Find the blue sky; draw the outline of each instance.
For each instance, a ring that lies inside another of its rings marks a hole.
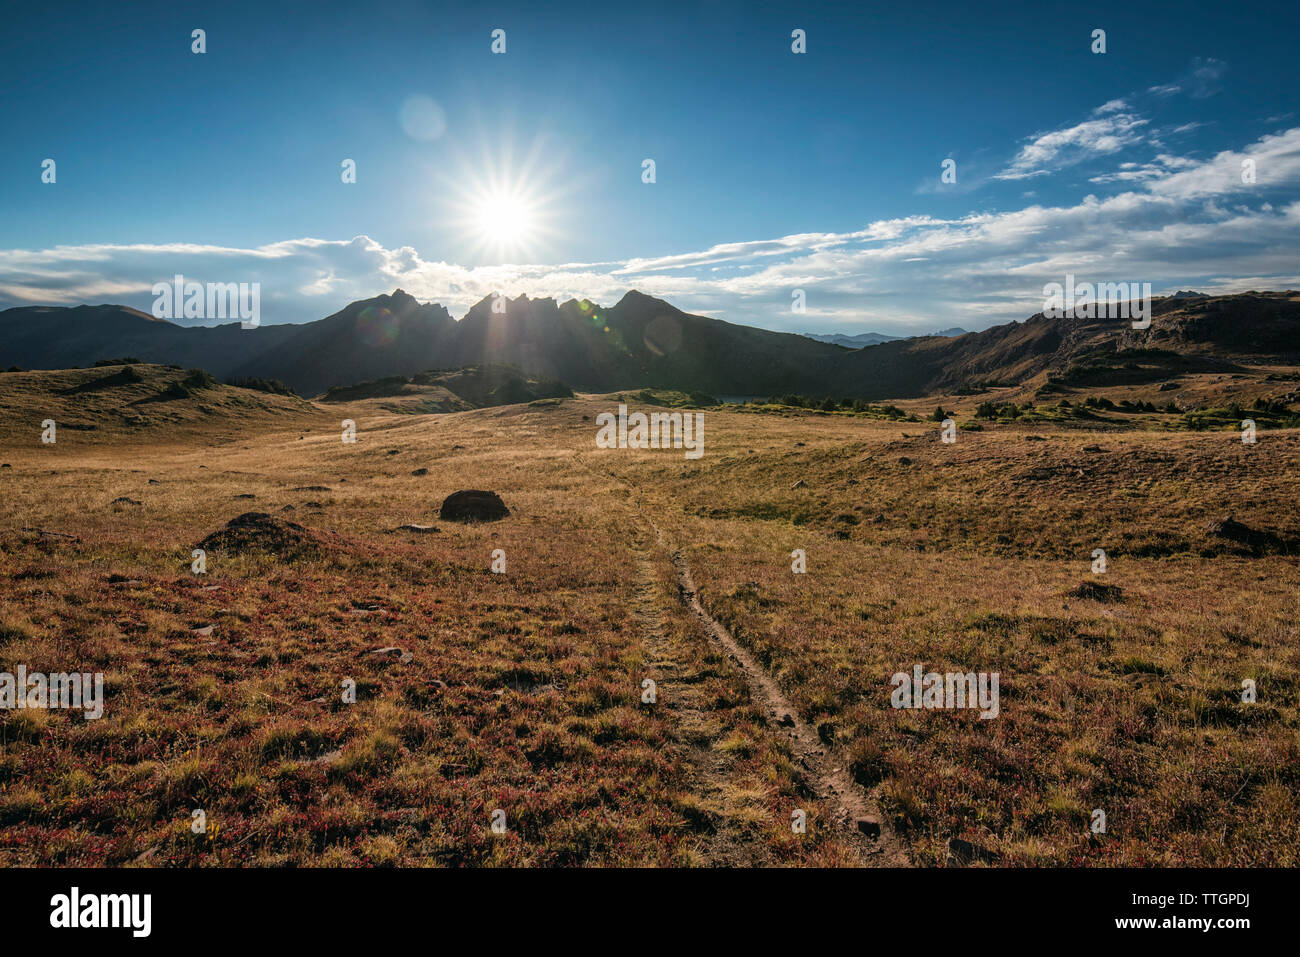
[[[1300,287],[1300,86],[1293,77],[1297,11],[1294,3],[932,4],[660,3],[640,5],[348,3],[130,4],[126,10],[59,3],[8,10],[1,45],[0,306],[118,301],[149,310],[152,284],[178,273],[202,282],[260,281],[264,322],[306,321],[395,286],[459,313],[491,291],[612,301],[634,286],[691,311],[780,330],[909,333],[956,325],[977,329],[1037,312],[1048,280],[1151,281],[1157,293],[1195,286],[1206,291]],[[207,53],[191,53],[193,28],[206,30]],[[807,53],[791,52],[793,29],[807,31]],[[506,53],[492,54],[492,29],[506,30]],[[56,183],[41,182],[43,159],[56,160]],[[956,184],[939,181],[946,158],[956,161]],[[342,160],[356,161],[356,183],[341,182]],[[643,159],[655,160],[656,183],[642,183]],[[1106,53],[1091,52],[1096,28],[1106,30]],[[1242,183],[1242,161],[1255,161],[1256,182]],[[804,290],[806,312],[791,311],[793,290]]]

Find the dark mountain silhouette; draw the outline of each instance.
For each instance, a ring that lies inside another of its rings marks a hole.
[[[954,338],[926,337],[892,342],[847,354],[834,379],[835,391],[857,382],[861,389],[843,394],[872,398],[901,398],[979,389],[988,385],[1017,385],[1045,372],[1058,378],[1132,365],[1145,367],[1149,378],[1165,378],[1172,374],[1267,362],[1300,363],[1300,292],[1268,292],[1209,298],[1168,298],[1153,300],[1151,328],[1135,331],[1127,318],[1048,318],[1040,313],[1023,322],[1014,322]]]
[[[335,385],[348,385],[392,375],[410,375],[428,369],[448,366],[443,357],[455,351],[457,324],[445,308],[435,304],[423,305],[399,288],[394,293],[352,303],[325,319],[292,327],[297,334],[263,348],[250,349],[231,371],[232,375],[280,379],[303,395],[315,395]],[[237,330],[244,335],[259,336],[263,329]],[[256,338],[248,341],[256,348]]]
[[[1200,367],[1224,369],[1241,362],[1300,362],[1300,294],[1275,292],[1214,297],[1186,296],[1155,300],[1151,328],[1135,331],[1125,319],[1051,319],[1040,315],[979,332],[898,339],[854,351],[802,335],[773,332],[686,313],[661,300],[631,290],[612,308],[577,300],[486,298],[457,323],[441,305],[420,303],[401,290],[354,303],[325,319],[300,325],[182,327],[123,306],[25,307],[0,312],[0,365],[50,369],[86,366],[106,357],[130,355],[143,361],[201,367],[220,377],[280,379],[305,396],[382,377],[498,362],[511,363],[530,375],[556,379],[585,392],[647,387],[726,395],[808,395],[874,399],[910,397],[1021,382],[1045,372],[1059,379],[1131,360],[1135,349],[1145,355],[1149,375]]]
[[[75,368],[92,365],[96,360],[129,355],[143,361],[203,367],[222,376],[246,359],[253,348],[259,352],[295,337],[303,326],[265,326],[255,330],[242,330],[237,322],[214,327],[183,327],[122,305],[84,305],[73,307],[22,307],[0,311],[0,353],[5,368],[11,365],[35,369]]]

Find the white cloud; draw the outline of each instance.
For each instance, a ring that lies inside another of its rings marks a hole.
[[[1115,153],[1142,140],[1142,129],[1150,121],[1131,112],[1124,112],[1124,100],[1113,100],[1097,110],[1092,118],[1071,126],[1036,135],[1023,145],[1008,167],[993,178],[1003,180],[1018,180],[1039,176],[1101,156]]]
[[[1028,316],[1041,308],[1041,286],[1069,274],[1101,281],[1151,281],[1158,293],[1179,288],[1294,288],[1300,249],[1300,131],[1299,126],[1204,160],[1161,153],[1148,162],[1127,161],[1094,181],[1123,184],[1127,191],[1104,198],[1088,195],[1073,203],[974,213],[948,220],[918,215],[878,221],[844,233],[808,233],[729,243],[669,256],[609,262],[476,267],[426,260],[413,247],[388,248],[363,235],[349,240],[295,239],[247,249],[195,244],[92,245],[41,250],[0,250],[0,298],[6,305],[116,301],[148,311],[151,285],[180,273],[199,282],[261,281],[264,322],[314,320],[352,301],[402,287],[421,300],[440,302],[458,316],[490,293],[589,299],[610,305],[631,287],[662,297],[688,311],[779,329],[817,332],[826,322],[900,335],[952,325],[974,328]],[[792,315],[790,292],[805,289],[809,312]],[[1255,160],[1257,184],[1241,183],[1243,159]]]

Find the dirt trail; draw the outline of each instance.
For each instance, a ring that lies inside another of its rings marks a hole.
[[[769,722],[779,728],[790,740],[797,763],[806,772],[808,781],[819,798],[834,803],[836,824],[846,832],[866,864],[873,866],[908,866],[910,862],[902,845],[886,825],[873,800],[848,772],[846,760],[821,742],[815,730],[801,718],[771,677],[735,639],[726,627],[716,620],[701,603],[689,566],[680,550],[673,550],[672,558],[678,577],[679,598],[694,614],[708,635],[743,673],[755,698],[766,710]],[[661,544],[664,533],[647,517]]]
[[[789,739],[796,763],[812,793],[834,808],[833,820],[845,843],[856,851],[864,867],[912,866],[903,843],[892,833],[871,796],[850,776],[846,758],[820,741],[815,729],[802,720],[776,683],[722,623],[718,622],[703,605],[682,549],[669,547],[665,534],[643,507],[639,490],[614,474],[582,465],[603,478],[609,478],[630,489],[636,497],[633,505],[652,535],[637,535],[631,544],[638,557],[640,579],[634,591],[634,614],[658,668],[671,680],[672,668],[657,596],[652,548],[669,554],[676,573],[677,598],[691,614],[709,639],[743,675],[755,700],[766,713],[769,725]],[[694,688],[673,687],[674,711],[688,735],[707,720],[707,715],[690,695]],[[690,757],[697,776],[696,785],[707,791],[718,791],[722,769],[715,754],[704,747]]]
[[[656,683],[657,705],[669,719],[674,733],[671,748],[686,769],[686,788],[690,798],[681,810],[693,823],[700,840],[697,850],[704,862],[714,866],[762,867],[775,864],[768,846],[755,838],[751,830],[728,813],[729,798],[737,782],[737,770],[734,756],[713,746],[723,729],[705,698],[702,683],[692,674],[691,653],[681,642],[697,642],[691,624],[680,607],[674,605],[662,566],[655,561],[662,556],[662,538],[652,538],[649,528],[637,527],[631,543],[637,566],[637,580],[632,591],[632,618],[647,650],[648,676]]]

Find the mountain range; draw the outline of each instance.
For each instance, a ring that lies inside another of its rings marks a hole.
[[[586,392],[646,387],[729,395],[803,395],[883,399],[976,389],[992,383],[1019,383],[1044,373],[1058,378],[1082,365],[1096,368],[1138,351],[1182,369],[1273,362],[1300,364],[1300,292],[1268,292],[1218,296],[1183,295],[1154,300],[1150,329],[1133,331],[1128,320],[1034,316],[980,332],[895,339],[853,349],[803,335],[775,332],[684,313],[667,302],[631,290],[611,308],[580,300],[484,298],[457,322],[440,304],[422,304],[401,290],[353,303],[322,320],[296,325],[184,327],[122,305],[21,307],[0,311],[0,367],[51,369],[82,367],[113,356],[202,368],[219,377],[278,379],[305,396],[378,378],[501,362]]]
[[[848,335],[840,333],[822,334],[805,333],[804,335],[817,341],[839,345],[847,348],[856,349],[911,337],[902,337],[872,332],[853,335]],[[965,335],[968,331],[957,327],[953,327],[938,332],[933,335],[947,338]]]

